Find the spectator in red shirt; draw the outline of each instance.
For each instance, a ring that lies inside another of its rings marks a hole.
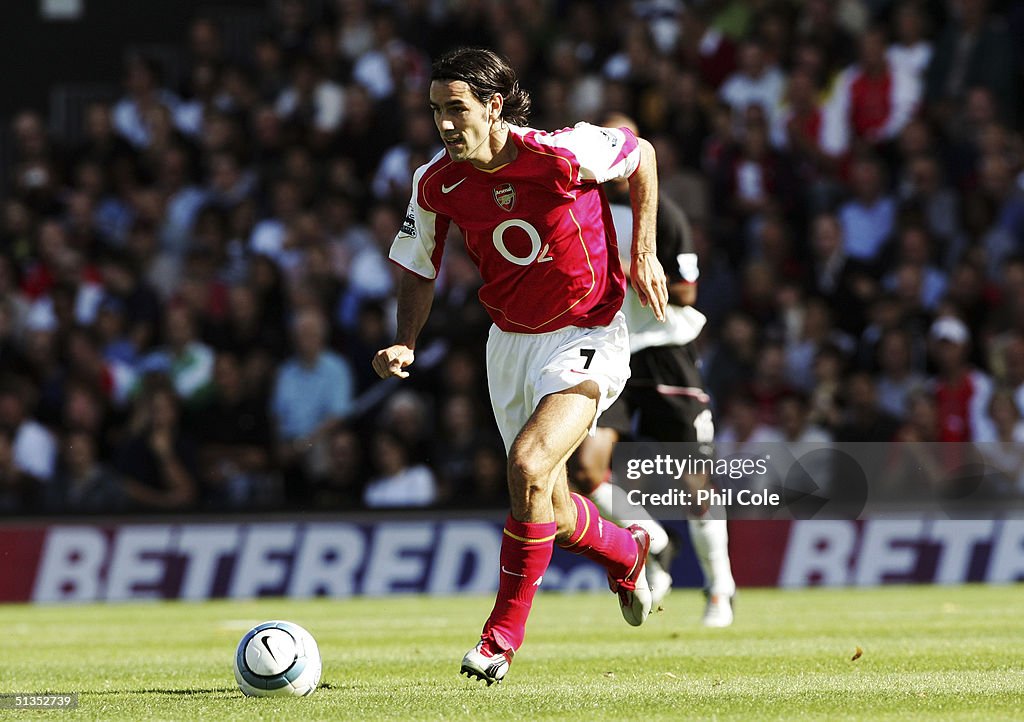
[[[933,393],[938,407],[939,425],[938,441],[947,442],[964,442],[974,440],[988,422],[986,414],[992,391],[992,383],[988,375],[968,364],[970,333],[964,322],[954,316],[940,316],[930,328],[931,352],[937,367],[937,374],[933,382]]]
[[[871,29],[861,37],[860,62],[845,69],[837,77],[832,95],[826,109],[824,147],[832,155],[842,155],[848,152],[852,144],[859,141],[872,146],[895,138],[911,118],[917,107],[921,94],[921,84],[919,79],[900,68],[892,66],[886,57],[886,36],[882,29]]]

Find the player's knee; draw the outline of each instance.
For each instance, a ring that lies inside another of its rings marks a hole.
[[[551,469],[542,455],[531,453],[527,449],[514,446],[509,456],[508,483],[513,510],[520,510],[528,514],[534,509],[545,504],[551,495]]]
[[[551,474],[551,464],[549,459],[534,445],[517,441],[510,450],[508,464],[509,479],[510,485],[514,484],[517,488],[525,490],[531,487],[546,488]]]

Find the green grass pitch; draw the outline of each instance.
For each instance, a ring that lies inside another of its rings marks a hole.
[[[0,606],[0,692],[80,692],[79,709],[71,711],[0,712],[0,718],[123,720],[456,719],[492,720],[867,719],[1024,719],[1024,587],[896,587],[866,590],[742,590],[735,625],[727,630],[705,630],[697,623],[703,600],[695,590],[677,590],[643,628],[629,628],[622,620],[612,594],[541,594],[535,604],[526,643],[503,684],[489,687],[457,675],[461,656],[475,641],[492,599],[410,597],[332,601],[271,600],[44,607]],[[247,699],[236,689],[231,664],[236,642],[251,625],[277,617],[305,625],[318,640],[325,666],[320,690],[308,698]]]

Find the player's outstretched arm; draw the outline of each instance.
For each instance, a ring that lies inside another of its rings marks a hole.
[[[647,140],[638,138],[641,150],[641,160],[637,169],[629,179],[630,196],[633,215],[633,225],[631,282],[643,306],[650,305],[657,319],[664,322],[668,295],[666,277],[656,253],[656,227],[658,196],[658,185],[655,150]]]
[[[410,374],[403,369],[413,363],[416,340],[429,315],[434,295],[434,281],[409,272],[401,274],[397,297],[398,302],[396,339],[394,344],[377,352],[371,362],[376,373],[382,378],[394,377],[407,378]]]

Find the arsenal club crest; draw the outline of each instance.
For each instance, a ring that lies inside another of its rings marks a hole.
[[[493,195],[496,202],[504,211],[511,211],[515,204],[516,200],[516,193],[514,187],[509,183],[504,184],[493,188]]]

